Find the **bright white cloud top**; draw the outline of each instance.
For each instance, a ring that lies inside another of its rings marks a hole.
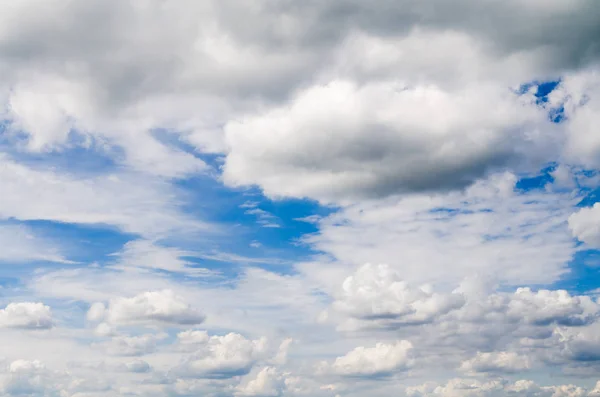
[[[0,396],[110,397],[115,396],[310,397],[419,396],[470,397],[522,396],[553,397],[600,397],[600,131],[600,6],[596,0],[373,0],[244,0],[86,0],[22,0],[0,4]]]

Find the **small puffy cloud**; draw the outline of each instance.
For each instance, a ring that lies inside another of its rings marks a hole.
[[[463,306],[466,299],[459,293],[445,294],[433,293],[428,287],[415,288],[400,279],[400,275],[387,265],[376,265],[367,264],[362,266],[352,275],[345,279],[342,286],[342,292],[338,299],[332,304],[332,309],[353,319],[364,322],[370,322],[369,326],[375,326],[388,328],[429,323],[446,314]]]
[[[571,215],[568,220],[569,227],[574,237],[592,247],[600,248],[600,203],[595,203],[593,207],[583,208]]]
[[[178,342],[183,350],[191,353],[184,357],[182,364],[176,368],[175,372],[186,377],[209,378],[228,378],[248,373],[256,362],[266,356],[267,350],[267,342],[266,338],[251,340],[237,333],[230,333],[223,336],[210,336],[202,331],[186,331],[178,334]]]
[[[391,344],[382,343],[378,343],[373,347],[357,347],[343,356],[338,357],[331,365],[323,363],[321,369],[325,371],[330,371],[336,374],[344,376],[373,377],[371,376],[385,376],[411,368],[414,364],[414,359],[412,355],[413,344],[408,341],[402,340]]]
[[[531,361],[527,356],[523,356],[513,352],[478,352],[476,356],[463,362],[460,368],[463,371],[470,372],[509,373],[514,373],[523,371],[529,369],[531,366]]]
[[[22,302],[20,303],[9,303],[4,309],[0,309],[0,327],[10,328],[31,329],[47,329],[53,327],[53,321],[50,307],[42,303],[28,302]]]
[[[41,361],[37,360],[24,360],[16,360],[10,363],[8,368],[10,373],[32,373],[42,371],[46,369],[45,365]]]
[[[181,297],[170,290],[157,291],[145,292],[130,298],[119,297],[111,300],[107,307],[102,303],[94,303],[90,308],[87,316],[90,321],[104,321],[110,324],[120,325],[131,324],[159,324],[186,325],[199,324],[204,321],[205,317],[202,313],[190,305]]]
[[[281,396],[285,386],[285,378],[275,367],[265,367],[260,370],[254,379],[252,379],[245,384],[238,386],[236,392],[233,394],[237,397],[276,397]]]

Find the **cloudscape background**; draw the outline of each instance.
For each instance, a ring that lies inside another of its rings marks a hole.
[[[77,397],[128,396],[301,397],[481,397],[518,396],[561,397],[600,396],[600,218],[600,3],[596,0],[202,0],[19,0],[0,2],[0,396]]]

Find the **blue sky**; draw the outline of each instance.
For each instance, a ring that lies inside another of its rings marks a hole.
[[[269,1],[100,1],[28,0],[0,6],[0,338],[0,396],[97,397],[121,396],[300,397],[500,397],[592,397],[600,395],[600,133],[600,85],[597,34],[600,10],[594,0],[456,1],[371,1],[329,0],[317,2]]]

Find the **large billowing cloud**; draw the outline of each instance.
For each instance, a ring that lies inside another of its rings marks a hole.
[[[224,181],[231,184],[256,184],[262,187],[267,195],[316,198],[327,202],[362,197],[384,196],[392,193],[461,188],[492,171],[522,162],[528,153],[544,151],[547,142],[553,140],[552,128],[544,111],[528,104],[530,97],[521,98],[504,87],[477,85],[452,94],[431,84],[413,87],[399,80],[360,85],[345,81],[336,81],[301,92],[291,105],[270,111],[266,114],[231,123],[226,126],[227,141],[231,148],[224,169]],[[495,104],[491,108],[481,97]]]
[[[580,0],[564,5],[557,1],[493,2],[485,5],[490,20],[479,20],[483,5],[473,0],[464,0],[450,6],[438,0],[427,5],[381,0],[370,6],[348,0],[304,3],[257,1],[243,7],[229,1],[163,3],[151,0],[142,6],[128,2],[96,1],[75,5],[58,0],[50,2],[31,0],[2,10],[0,44],[3,94],[14,138],[26,134],[25,151],[56,150],[81,142],[120,149],[118,161],[139,170],[172,178],[200,172],[207,166],[201,160],[157,138],[152,130],[176,131],[200,150],[223,153],[226,157],[224,180],[232,184],[257,184],[272,196],[305,196],[328,201],[415,191],[462,187],[496,169],[547,161],[562,138],[556,136],[542,109],[531,103],[530,94],[521,98],[508,88],[537,79],[557,78],[563,72],[575,72],[595,63],[600,54],[596,40],[598,11],[592,0]],[[166,33],[160,28],[176,20],[177,24]],[[98,24],[94,17],[101,14],[106,23]],[[512,29],[504,28],[509,19]]]

